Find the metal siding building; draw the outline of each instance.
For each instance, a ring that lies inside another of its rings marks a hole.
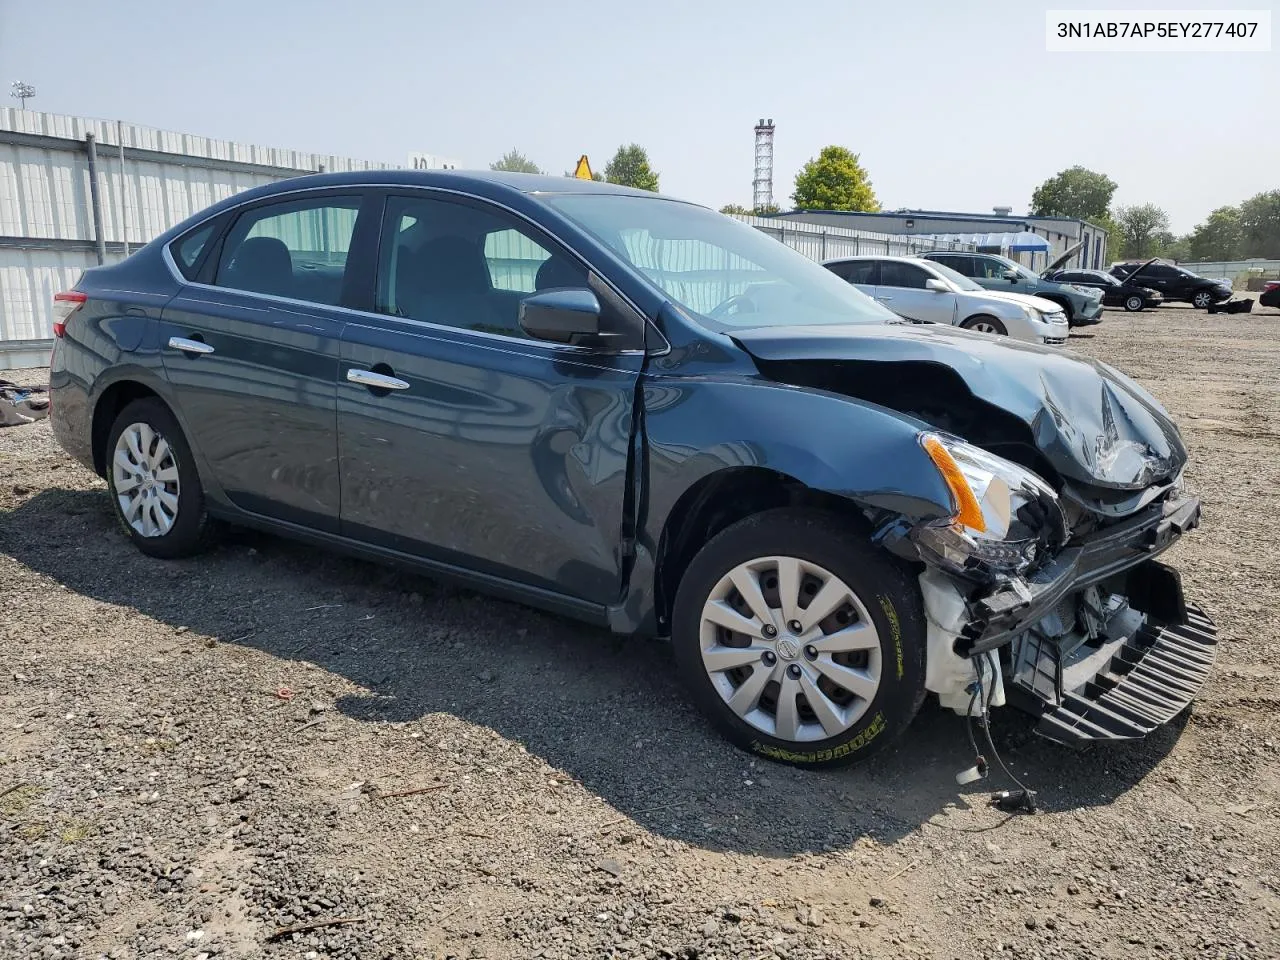
[[[797,210],[776,215],[769,219],[834,227],[838,226],[853,227],[901,236],[916,236],[1030,231],[1046,239],[1052,248],[1048,256],[1037,254],[1026,265],[1039,270],[1080,240],[1085,242],[1065,266],[1106,269],[1106,232],[1099,227],[1086,221],[1071,218],[1007,215],[1003,213],[979,214],[918,210],[902,210],[874,213]]]
[[[388,169],[396,165],[214,139],[125,123],[20,110],[0,107],[0,368],[46,363],[51,345],[53,293],[72,287],[83,270],[98,263],[86,136],[94,135],[104,263],[113,263],[174,224],[224,198],[262,184],[312,172]],[[421,154],[424,163],[453,166],[452,162]]]
[[[391,165],[335,156],[243,144],[117,122],[0,108],[0,368],[45,364],[52,345],[52,296],[75,285],[82,271],[101,262],[112,263],[180,221],[226,197],[269,182],[318,171],[338,172],[395,168]],[[908,255],[930,249],[966,249],[962,245],[854,228],[847,222],[826,226],[747,216],[738,218],[816,261],[862,253]],[[727,282],[734,291],[752,281],[753,264],[723,262],[723,254],[688,243],[665,243],[632,252],[658,271],[681,279],[695,300],[713,296],[716,291],[699,283],[698,271],[718,272],[733,266],[733,276]],[[541,254],[515,233],[493,237],[486,251],[495,283],[512,290],[531,290]],[[433,154],[411,154],[408,164],[417,169],[455,169],[457,164]],[[87,137],[93,138],[101,227],[95,224]]]

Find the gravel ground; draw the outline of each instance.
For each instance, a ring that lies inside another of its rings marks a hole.
[[[1008,818],[984,804],[992,784],[958,790],[952,777],[971,760],[960,720],[928,706],[900,746],[859,769],[816,775],[754,760],[721,742],[685,702],[663,644],[623,641],[566,621],[269,537],[239,532],[201,559],[166,563],[138,555],[114,528],[102,482],[63,457],[44,422],[0,431],[0,957],[369,958],[1280,957],[1278,642],[1280,621],[1280,311],[1225,318],[1174,306],[1135,316],[1114,311],[1070,346],[1118,365],[1152,389],[1179,418],[1193,455],[1191,483],[1205,499],[1205,525],[1174,549],[1189,592],[1218,620],[1223,638],[1217,671],[1192,715],[1141,743],[1073,752],[1032,737],[1021,714],[997,717],[997,740],[1016,773],[1042,792],[1042,813]],[[280,928],[351,921],[287,934]]]

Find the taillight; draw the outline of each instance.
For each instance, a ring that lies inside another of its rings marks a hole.
[[[74,312],[86,302],[88,295],[79,291],[67,291],[54,294],[54,317],[53,330],[55,337],[60,338],[64,337],[66,329],[66,323]]]

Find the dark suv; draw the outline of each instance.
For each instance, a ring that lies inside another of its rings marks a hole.
[[[1155,258],[1145,261],[1132,261],[1115,264],[1110,270],[1111,274],[1121,280],[1158,290],[1166,301],[1186,302],[1204,310],[1211,304],[1224,301],[1232,297],[1232,289],[1222,281],[1201,277],[1182,267]]]
[[[1155,559],[1200,520],[1200,501],[1182,486],[1187,453],[1173,420],[1146,390],[1113,368],[1070,353],[956,328],[908,323],[828,270],[753,228],[698,206],[595,181],[516,174],[382,171],[289,179],[227,199],[170,230],[118,264],[86,270],[75,289],[57,294],[51,379],[53,431],[67,452],[104,477],[122,548],[170,559],[198,553],[226,521],[397,564],[635,637],[670,637],[677,669],[707,716],[736,744],[761,756],[810,767],[857,761],[904,732],[928,691],[963,717],[1015,702],[1032,711],[1046,736],[1064,741],[1142,737],[1190,704],[1214,661],[1214,627],[1183,595],[1177,571]],[[511,675],[504,695],[543,703],[537,677]]]

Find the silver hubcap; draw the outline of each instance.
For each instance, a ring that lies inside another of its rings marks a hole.
[[[1142,306],[1142,302],[1138,297],[1133,297],[1128,301],[1128,305],[1131,310],[1138,310]]]
[[[970,329],[980,332],[989,333],[998,333],[995,327],[990,321],[978,321],[970,325]]]
[[[124,520],[143,537],[161,537],[169,532],[177,518],[180,488],[179,473],[170,446],[163,436],[146,423],[133,423],[124,430],[117,441],[112,460],[112,483]]]
[[[751,726],[778,739],[800,742],[826,739],[846,731],[862,717],[879,688],[881,677],[881,653],[878,633],[864,604],[849,586],[819,565],[792,557],[762,557],[737,566],[716,584],[703,607],[700,634],[702,660],[713,685],[730,708]]]

